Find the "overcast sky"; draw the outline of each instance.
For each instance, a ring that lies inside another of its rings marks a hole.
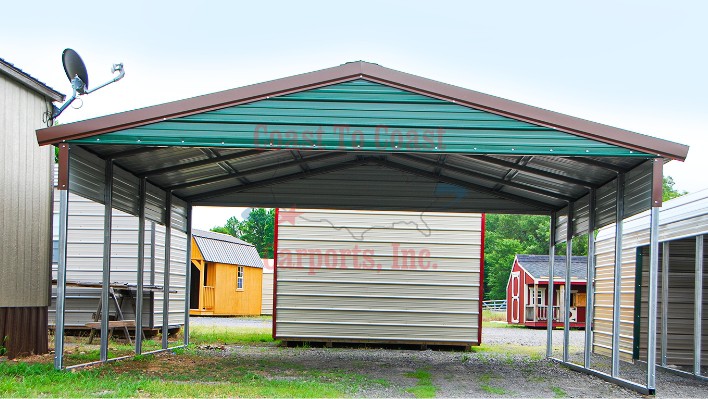
[[[123,61],[127,75],[123,80],[83,98],[83,108],[66,110],[59,120],[65,123],[180,99],[361,60],[594,121],[690,145],[686,163],[672,162],[664,169],[677,182],[677,188],[691,192],[708,187],[708,94],[708,1],[604,1],[582,2],[556,1],[439,1],[276,2],[194,1],[48,2],[27,0],[3,3],[0,30],[0,57],[67,95],[71,90],[61,64],[61,51],[68,46],[78,51],[87,65],[92,86],[109,79],[111,64]],[[195,210],[195,228],[211,228],[243,210]]]

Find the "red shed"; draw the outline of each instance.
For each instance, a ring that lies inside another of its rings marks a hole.
[[[546,327],[548,310],[549,255],[516,255],[507,286],[507,323],[512,324],[523,324],[528,327]],[[574,256],[571,260],[571,275],[570,328],[585,328],[585,323],[587,271],[587,256]],[[565,272],[566,256],[554,256],[555,269],[554,283],[553,326],[563,327],[563,312],[566,307],[564,303],[565,293]]]

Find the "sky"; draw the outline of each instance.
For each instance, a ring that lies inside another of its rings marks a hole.
[[[81,109],[67,109],[59,119],[62,124],[233,88],[360,60],[590,120],[691,146],[686,162],[670,162],[663,173],[674,178],[677,189],[692,192],[708,187],[708,95],[708,54],[706,50],[708,1],[605,1],[583,2],[555,1],[363,1],[351,2],[315,1],[279,2],[193,1],[51,2],[26,0],[3,3],[0,30],[0,57],[63,93],[72,94],[61,64],[61,52],[68,47],[77,51],[86,63],[92,87],[110,79],[112,63],[124,62],[126,78],[83,98]],[[223,224],[229,216],[240,216],[244,209],[198,208],[194,212],[194,227],[206,229]]]

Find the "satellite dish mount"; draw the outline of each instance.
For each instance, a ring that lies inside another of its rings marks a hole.
[[[111,72],[113,73],[118,72],[119,74],[112,79],[92,89],[88,88],[89,83],[88,74],[84,63],[78,53],[72,49],[68,48],[62,52],[62,61],[65,72],[71,84],[73,91],[72,95],[61,107],[53,106],[52,114],[48,121],[51,126],[54,120],[79,96],[89,94],[112,83],[116,82],[124,77],[125,73],[122,63],[113,64]]]

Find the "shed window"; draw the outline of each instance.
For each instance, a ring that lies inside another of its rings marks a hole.
[[[242,290],[243,288],[244,268],[243,266],[238,266],[237,277],[237,290]]]

